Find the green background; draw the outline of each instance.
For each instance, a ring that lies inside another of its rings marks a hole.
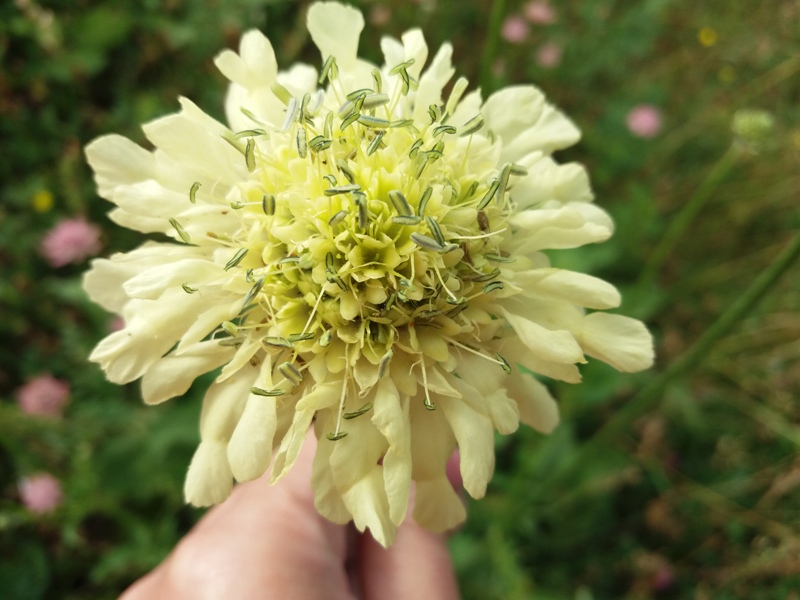
[[[588,165],[599,204],[612,213],[618,228],[610,243],[554,254],[556,264],[596,274],[620,286],[625,298],[621,311],[645,320],[657,339],[657,367],[646,373],[623,376],[598,363],[588,364],[579,387],[548,382],[561,405],[562,425],[547,438],[528,429],[497,440],[498,468],[485,500],[469,503],[469,520],[450,542],[465,599],[800,599],[800,403],[800,271],[782,251],[797,247],[800,144],[800,5],[798,1],[589,0],[553,2],[558,18],[552,25],[532,25],[523,43],[511,44],[500,35],[503,19],[523,12],[523,2],[377,1],[357,3],[368,17],[360,54],[380,62],[379,39],[420,25],[432,49],[452,40],[456,69],[486,94],[508,84],[535,82],[585,132],[581,144],[558,157]],[[15,1],[0,4],[0,381],[0,597],[10,600],[111,598],[160,561],[202,513],[181,503],[182,478],[197,439],[197,416],[206,377],[185,396],[156,409],[142,406],[137,385],[115,387],[85,358],[108,329],[110,317],[87,300],[79,285],[86,263],[52,269],[38,252],[41,236],[61,219],[81,215],[103,228],[103,255],[136,247],[141,236],[116,227],[104,216],[110,205],[97,197],[81,148],[96,136],[114,131],[144,143],[139,124],[178,109],[177,96],[187,96],[220,119],[225,83],[211,59],[223,47],[237,48],[240,32],[255,26],[268,33],[283,68],[298,60],[319,65],[319,57],[304,28],[306,2],[257,0]],[[70,382],[72,399],[61,421],[22,415],[14,391],[29,378],[47,372]],[[21,505],[17,485],[22,476],[41,471],[53,473],[64,485],[64,503],[51,514],[34,516]],[[775,130],[756,144],[745,144],[730,131],[734,113],[757,108],[773,115]],[[626,114],[643,102],[659,107],[664,127],[653,139],[639,139],[626,128]],[[544,42],[563,48],[560,64],[544,69],[534,58]],[[52,194],[51,209],[32,201]]]

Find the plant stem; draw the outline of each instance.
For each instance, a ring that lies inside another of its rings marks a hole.
[[[487,38],[481,63],[479,79],[484,97],[488,96],[494,88],[494,84],[492,72],[492,64],[496,51],[500,36],[500,32],[502,25],[502,20],[505,13],[505,8],[506,0],[495,0],[492,4]]]
[[[571,456],[537,486],[536,499],[544,499],[560,478],[568,474],[595,452],[598,445],[627,430],[635,419],[653,408],[671,382],[678,377],[686,375],[699,367],[715,343],[730,332],[760,301],[800,256],[800,232],[798,232],[777,259],[753,281],[741,296],[729,306],[692,346],[689,350],[641,389],[638,393]]]
[[[678,242],[703,208],[719,184],[735,164],[740,152],[733,145],[714,164],[706,177],[691,197],[684,205],[672,221],[648,260],[638,281],[639,285],[650,284],[656,277]]]

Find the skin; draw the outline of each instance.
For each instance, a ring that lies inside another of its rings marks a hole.
[[[278,485],[270,486],[266,477],[237,486],[228,500],[210,511],[155,570],[136,582],[121,596],[121,600],[251,600],[261,598],[278,598],[282,600],[386,600],[450,600],[459,598],[453,567],[442,536],[423,529],[409,519],[400,527],[395,543],[388,549],[382,548],[369,534],[360,535],[351,527],[334,524],[317,515],[309,482],[316,441],[312,436],[307,441],[293,469]]]

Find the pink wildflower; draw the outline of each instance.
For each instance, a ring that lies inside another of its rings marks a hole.
[[[29,414],[53,417],[61,417],[64,405],[68,402],[70,390],[69,385],[66,381],[55,379],[50,373],[33,378],[17,390],[17,401],[22,411]]]
[[[634,107],[628,114],[626,118],[627,127],[634,136],[644,138],[652,138],[659,134],[662,127],[662,120],[661,113],[656,107],[646,104],[642,104]]]
[[[546,42],[540,46],[536,53],[536,61],[542,68],[554,68],[560,63],[563,50],[561,46],[552,42]]]
[[[511,16],[506,19],[502,25],[501,34],[504,39],[510,43],[517,44],[521,43],[528,37],[529,31],[529,24],[519,16]]]
[[[88,223],[83,217],[62,220],[44,236],[40,246],[40,251],[52,267],[57,268],[72,263],[79,263],[89,257],[97,254],[100,250],[100,230],[96,225]]]
[[[384,5],[376,5],[370,10],[369,17],[370,24],[377,26],[381,26],[387,24],[391,18],[391,9]]]
[[[526,19],[532,23],[539,24],[550,24],[556,22],[556,12],[547,0],[532,0],[524,6],[524,14]]]
[[[40,514],[50,512],[60,505],[63,497],[61,486],[58,480],[51,475],[44,473],[23,478],[19,484],[19,491],[22,503],[33,513]]]

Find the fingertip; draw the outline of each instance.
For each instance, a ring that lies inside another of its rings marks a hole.
[[[361,536],[361,585],[365,600],[376,600],[388,598],[399,600],[456,600],[460,597],[452,562],[443,535],[431,532],[409,520],[400,527],[394,544],[388,548],[383,548],[369,535]]]

